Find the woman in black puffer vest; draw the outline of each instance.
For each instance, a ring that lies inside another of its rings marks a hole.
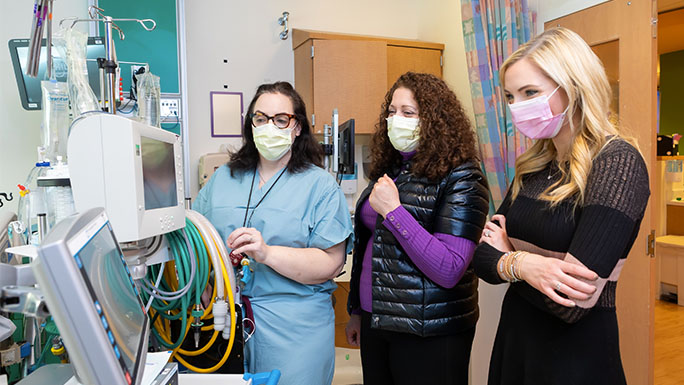
[[[352,316],[346,330],[349,344],[360,345],[365,384],[411,384],[420,383],[467,384],[470,352],[478,316],[477,279],[470,265],[474,249],[484,226],[488,209],[487,183],[479,167],[474,133],[458,99],[443,81],[433,75],[408,72],[401,76],[386,95],[379,121],[371,142],[372,161],[369,186],[362,192],[356,207],[354,256],[348,310]]]

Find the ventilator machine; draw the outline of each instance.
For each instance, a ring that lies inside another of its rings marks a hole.
[[[112,19],[104,10],[91,5],[88,19],[69,18],[61,21],[52,52],[52,34],[48,32],[47,53],[42,42],[44,12],[51,11],[53,0],[36,0],[31,38],[11,41],[19,89],[27,108],[44,110],[43,139],[35,166],[25,181],[17,181],[20,198],[18,215],[0,219],[0,236],[13,247],[0,249],[0,311],[0,364],[12,381],[24,384],[93,384],[126,385],[178,383],[178,372],[209,373],[231,373],[236,377],[226,383],[277,384],[278,372],[244,376],[241,295],[223,238],[206,218],[190,209],[184,182],[183,148],[180,135],[159,128],[159,81],[146,66],[137,103],[145,103],[143,117],[116,113],[121,106],[114,38],[117,32],[122,40],[124,26],[154,30],[154,19]],[[79,23],[99,23],[105,36],[89,39],[71,27]],[[64,60],[59,79],[54,72],[54,57]],[[87,56],[97,51],[97,73],[86,69],[93,66]],[[40,83],[43,90],[39,104],[34,91],[25,89]],[[46,80],[34,79],[40,73],[45,73]],[[101,51],[85,49],[92,46],[103,47]]]

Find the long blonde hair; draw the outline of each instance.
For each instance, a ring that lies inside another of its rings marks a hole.
[[[557,83],[567,93],[569,106],[566,117],[572,133],[572,142],[569,150],[559,164],[561,178],[546,189],[538,198],[549,202],[552,208],[562,201],[577,195],[574,206],[581,205],[584,201],[586,187],[593,160],[608,142],[621,137],[634,145],[634,141],[621,135],[616,126],[610,120],[610,103],[612,99],[612,91],[603,64],[581,37],[567,28],[557,27],[545,31],[520,47],[503,64],[500,71],[501,84],[505,87],[504,74],[510,66],[522,59],[526,59],[538,66],[544,74]],[[542,139],[537,141],[516,160],[514,181],[512,187],[512,199],[516,198],[522,188],[524,176],[542,170],[557,157],[557,151],[551,139]],[[579,113],[579,125],[575,120],[576,113]]]

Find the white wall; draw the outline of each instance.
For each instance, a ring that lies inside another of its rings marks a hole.
[[[591,7],[610,0],[529,0],[530,6],[536,7],[538,14],[537,31],[539,32],[543,31],[545,22]]]
[[[19,197],[17,183],[24,183],[27,176],[37,159],[36,147],[40,144],[40,136],[39,132],[42,119],[41,111],[27,111],[22,108],[7,44],[8,40],[14,38],[29,38],[31,29],[33,2],[27,1],[12,2],[8,1],[0,1],[0,192],[12,192],[14,200],[0,208],[2,212],[11,210],[16,212],[16,205]],[[57,30],[56,22],[69,16],[87,17],[87,0],[59,0],[54,2],[54,16],[55,24],[53,31]]]
[[[419,35],[422,40],[438,42],[445,44],[443,56],[444,63],[443,72],[443,78],[456,94],[463,106],[472,123],[474,123],[474,115],[468,75],[463,36],[460,1],[451,0],[449,1],[424,1],[420,18]]]

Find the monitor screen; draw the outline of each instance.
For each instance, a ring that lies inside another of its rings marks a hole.
[[[94,208],[84,212],[67,217],[52,228],[41,244],[32,266],[36,279],[46,300],[49,311],[58,327],[68,353],[71,364],[77,373],[81,384],[104,383],[115,385],[140,385],[146,360],[149,323],[143,304],[105,212],[102,208]]]
[[[104,324],[106,333],[117,342],[113,347],[122,369],[129,375],[135,374],[135,364],[140,360],[138,355],[146,353],[140,351],[141,342],[144,338],[144,327],[146,315],[142,308],[133,282],[125,267],[120,250],[107,223],[74,255],[75,260],[80,261],[81,273],[85,280],[98,313],[101,311],[106,320]]]
[[[47,80],[46,70],[47,66],[47,47],[46,39],[43,39],[39,65],[39,70],[36,78],[26,75],[29,39],[11,39],[8,44],[10,51],[10,55],[13,63],[15,75],[23,107],[28,110],[41,110],[42,97],[41,80]],[[61,82],[67,82],[67,64],[65,60],[53,45],[52,53],[53,57],[53,67],[56,79]],[[99,57],[105,57],[105,47],[102,38],[96,37],[89,37],[86,51],[87,59],[96,59]],[[89,83],[95,94],[98,99],[100,94],[99,71],[97,62],[93,60],[87,61]]]
[[[71,124],[67,152],[71,185],[76,210],[81,211],[97,207],[104,207],[120,242],[136,241],[173,231],[185,227],[184,191],[181,140],[179,135],[122,116],[103,113],[93,113],[78,118]]]
[[[355,174],[354,149],[355,121],[354,119],[350,119],[339,125],[339,141],[338,139],[339,147],[339,174]]]
[[[141,145],[145,209],[149,210],[167,207],[172,207],[178,205],[176,180],[173,144],[141,136]]]

